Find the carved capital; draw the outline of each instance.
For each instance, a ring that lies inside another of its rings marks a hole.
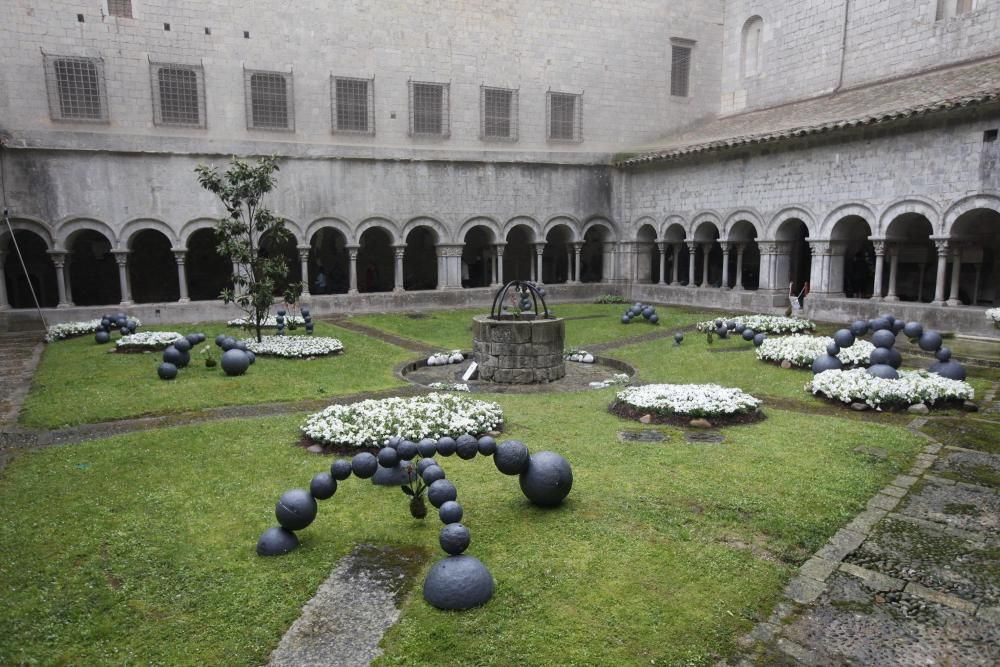
[[[728,254],[732,245],[729,241],[720,241],[719,244],[723,253],[724,254]]]
[[[175,260],[175,262],[180,265],[184,264],[186,260],[186,250],[182,249],[174,249],[172,250]]]
[[[691,255],[694,255],[698,249],[699,243],[694,241],[690,241],[686,243],[688,248]]]
[[[119,266],[125,266],[127,262],[129,251],[127,250],[113,250],[112,252],[114,255],[116,261]]]
[[[812,255],[830,255],[831,245],[829,241],[810,241],[809,245]]]
[[[762,255],[773,255],[778,254],[778,244],[774,242],[759,242],[758,245],[759,253]]]
[[[949,249],[949,240],[945,239],[939,239],[934,241],[936,251],[939,256],[947,256]]]

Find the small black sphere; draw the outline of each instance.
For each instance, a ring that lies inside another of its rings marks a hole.
[[[445,480],[445,474],[442,468],[436,464],[425,468],[421,475],[422,478],[425,484],[430,485],[438,481]]]
[[[478,442],[476,438],[468,434],[462,434],[456,441],[457,453],[459,457],[464,460],[469,460],[474,458],[478,452]]]
[[[497,445],[496,441],[492,436],[484,435],[478,439],[478,449],[480,454],[487,456],[491,456],[495,453]]]
[[[178,371],[176,364],[165,362],[159,365],[157,371],[159,378],[166,380],[171,380],[176,378]]]
[[[402,440],[401,436],[390,436],[386,441],[383,446],[389,447],[393,449],[397,449]]]
[[[881,347],[876,347],[870,354],[869,358],[870,364],[877,365],[888,365],[891,359],[891,352],[889,348]]]
[[[441,506],[439,510],[439,519],[445,524],[457,523],[461,521],[464,512],[462,506],[455,501],[446,501]]]
[[[434,456],[437,452],[437,445],[436,441],[428,438],[423,438],[417,445],[420,456],[426,458]]]
[[[299,541],[295,533],[282,527],[271,527],[264,532],[259,539],[256,548],[256,553],[260,556],[271,556],[282,555],[293,550],[299,546]]]
[[[897,334],[903,331],[905,327],[905,323],[901,320],[894,320],[891,329],[893,333]]]
[[[399,456],[400,460],[407,461],[411,460],[417,456],[418,450],[416,444],[408,440],[402,440],[396,448],[396,450]]]
[[[888,364],[897,370],[901,366],[902,362],[902,355],[898,349],[893,348],[889,350],[889,357]]]
[[[433,458],[422,458],[417,464],[417,471],[422,475],[425,470],[430,467],[438,465]]]
[[[324,500],[333,496],[337,489],[337,482],[329,472],[321,472],[314,476],[310,484],[310,492],[313,497],[320,500]]]
[[[525,469],[528,464],[529,458],[529,451],[527,446],[523,442],[515,440],[507,440],[498,444],[494,457],[494,462],[498,470],[503,473],[509,475],[514,475],[519,474]]]
[[[428,499],[434,507],[439,508],[447,501],[453,501],[457,499],[457,490],[453,483],[446,479],[439,479],[430,484],[427,490],[427,495]]]
[[[752,329],[744,327],[741,333],[741,337],[746,341],[752,341],[755,335],[755,331]]]
[[[943,345],[943,337],[937,331],[929,330],[923,333],[919,338],[918,343],[919,347],[924,351],[935,352]]]
[[[332,477],[337,480],[345,480],[352,474],[352,467],[351,462],[346,459],[336,459],[331,465],[330,472]]]
[[[532,455],[526,468],[519,476],[519,483],[523,493],[533,504],[545,507],[553,507],[561,503],[571,490],[573,481],[572,469],[568,461],[559,454],[549,451],[543,451]]]
[[[192,346],[191,341],[184,337],[185,338],[180,338],[173,342],[173,346],[178,350],[183,352],[190,351]]]
[[[878,378],[894,380],[899,378],[898,372],[891,366],[887,364],[874,364],[865,370],[868,374]]]
[[[729,331],[727,327],[723,326],[716,329],[716,333],[720,339],[728,338]]]
[[[388,468],[393,468],[399,463],[399,456],[396,450],[389,447],[383,447],[378,453],[378,464],[383,467]]]
[[[881,329],[872,334],[871,343],[877,347],[886,348],[892,348],[896,341],[896,335],[889,329]]]
[[[308,526],[315,518],[317,511],[317,505],[315,500],[309,492],[303,489],[293,489],[284,493],[276,504],[275,511],[278,522],[285,528],[289,530],[299,530]]]
[[[840,351],[840,346],[835,342],[834,342],[827,345],[826,351],[828,355],[833,356],[837,356]]]
[[[351,467],[353,474],[360,478],[365,479],[372,477],[375,473],[378,466],[378,462],[375,456],[368,452],[363,452],[352,456]]]
[[[950,348],[943,346],[939,348],[935,354],[935,356],[939,361],[946,362],[950,360],[952,355]]]
[[[95,334],[95,342],[98,344],[105,344],[109,342],[111,338],[109,333],[105,330],[98,330]]]
[[[930,372],[949,379],[961,381],[965,381],[967,374],[963,365],[954,361],[940,361],[933,364],[928,368]]]
[[[254,364],[256,360],[256,356],[254,352],[249,350],[245,352],[245,353],[247,357],[249,364],[252,365]]]
[[[813,362],[811,367],[813,374],[818,374],[828,370],[839,370],[843,368],[843,365],[841,361],[838,357],[827,354],[824,354],[817,357]]]
[[[216,336],[215,340],[215,344],[220,347],[222,346],[223,342],[227,337],[225,333],[221,333]]]
[[[163,361],[174,365],[180,368],[183,356],[180,350],[178,350],[174,345],[170,345],[164,349],[162,357]]]
[[[846,348],[852,346],[857,338],[851,329],[840,329],[833,336],[835,343],[841,348]]]
[[[250,366],[250,360],[246,353],[235,348],[231,348],[223,353],[220,363],[224,371],[227,376],[239,376],[244,374]]]
[[[679,332],[676,332],[674,336],[675,341],[678,345],[679,344],[683,341],[684,337],[683,333]]]
[[[455,453],[457,448],[457,444],[455,440],[447,435],[443,437],[439,438],[436,445],[437,451],[440,455],[447,457]]]
[[[906,323],[903,329],[903,333],[910,339],[919,339],[923,332],[923,326],[918,322],[912,321],[907,323]]]
[[[457,555],[463,553],[469,546],[471,537],[469,529],[462,524],[458,523],[451,523],[444,526],[441,530],[439,536],[439,542],[443,550],[450,555]]]
[[[755,347],[760,347],[764,341],[767,337],[765,333],[760,332],[755,334],[753,341]]]
[[[237,346],[238,341],[234,338],[230,336],[225,336],[221,342],[220,347],[225,351],[233,349]]]
[[[863,320],[856,320],[851,324],[850,328],[851,332],[855,334],[855,336],[861,336],[867,333],[869,329],[868,323]]]

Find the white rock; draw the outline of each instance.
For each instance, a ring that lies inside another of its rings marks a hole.
[[[583,363],[587,363],[590,364],[594,363],[595,359],[593,355],[588,353],[582,358]]]

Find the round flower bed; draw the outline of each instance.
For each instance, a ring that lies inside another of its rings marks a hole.
[[[96,329],[101,325],[101,318],[91,320],[70,322],[48,326],[45,338],[46,343],[95,333]],[[131,317],[129,319],[136,322],[137,326],[142,324],[137,318]]]
[[[922,370],[914,371],[899,371],[899,379],[884,379],[871,376],[863,369],[846,370],[829,370],[815,375],[805,389],[816,395],[822,395],[845,404],[864,403],[875,409],[892,408],[904,408],[917,403],[924,403],[929,406],[941,402],[973,400],[975,391],[967,382],[948,379]]]
[[[314,443],[337,448],[366,448],[382,446],[388,438],[396,436],[416,442],[424,438],[437,439],[446,435],[454,437],[463,434],[479,435],[502,428],[503,416],[501,407],[495,403],[476,400],[462,395],[432,393],[425,396],[406,398],[371,399],[348,405],[333,405],[320,412],[309,416],[301,428],[303,435]]]
[[[297,336],[262,336],[261,343],[252,338],[241,341],[256,355],[285,357],[286,358],[304,358],[328,355],[343,352],[343,345],[338,339],[327,337]]]
[[[687,424],[692,418],[711,418],[714,425],[757,421],[763,418],[763,413],[759,411],[761,401],[739,389],[710,384],[655,384],[627,388],[617,394],[617,399],[610,408],[613,413],[626,418],[638,418],[649,414],[655,423]]]
[[[996,308],[992,308],[985,311],[985,314],[987,318],[992,320],[995,325],[1000,326],[1000,307]]]
[[[783,337],[766,338],[756,350],[757,357],[762,360],[777,363],[787,361],[796,367],[810,367],[817,357],[826,354],[827,346],[834,342],[831,337],[804,335],[800,334]],[[837,356],[844,365],[851,366],[868,366],[871,352],[875,349],[872,343],[858,339],[851,347],[842,348]]]
[[[253,328],[254,324],[245,318],[238,318],[227,321],[227,327]],[[303,317],[296,315],[295,316],[287,315],[284,317],[286,325],[304,325],[305,321]],[[261,324],[261,328],[278,328],[276,316],[270,315]]]
[[[116,352],[142,352],[163,350],[176,341],[183,337],[180,333],[174,332],[168,332],[155,331],[151,332],[143,332],[121,337],[116,343]]]
[[[724,323],[732,321],[739,325],[752,329],[755,333],[780,334],[798,333],[815,329],[814,323],[807,319],[755,314],[757,315],[736,315],[718,318],[698,323],[696,328],[701,332],[716,331],[716,321],[720,320]]]

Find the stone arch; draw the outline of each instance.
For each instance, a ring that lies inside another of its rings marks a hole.
[[[542,238],[548,238],[549,234],[553,228],[562,225],[567,227],[570,231],[572,235],[568,242],[576,242],[580,240],[580,223],[578,219],[567,214],[558,214],[551,217],[544,223],[543,227]]]
[[[362,220],[354,231],[353,235],[349,237],[349,241],[354,244],[360,244],[362,236],[370,229],[375,228],[381,228],[389,237],[390,244],[394,245],[398,245],[402,243],[402,239],[399,225],[392,219],[386,216],[374,215]]]
[[[662,224],[660,233],[658,234],[658,238],[671,242],[683,241],[687,236],[687,223],[680,215],[671,215],[666,218]]]
[[[542,281],[549,284],[570,282],[573,278],[573,262],[572,257],[574,253],[573,243],[577,241],[578,222],[570,216],[554,216],[547,221],[544,228],[545,238],[542,266]]]
[[[300,241],[291,230],[287,230],[288,234],[279,241],[269,234],[265,233],[259,238],[258,247],[258,253],[262,256],[268,256],[273,257],[280,256],[284,258],[286,271],[284,279],[276,280],[274,287],[274,295],[281,297],[291,284],[303,281],[301,266],[297,246],[300,245]]]
[[[123,298],[120,287],[119,272],[116,259],[112,251],[115,246],[115,238],[110,228],[100,221],[84,220],[75,220],[59,228],[60,235],[67,251],[68,271],[67,298],[82,306],[93,305],[108,305],[121,302]]]
[[[45,243],[48,249],[54,249],[56,236],[51,226],[43,220],[29,216],[10,217],[10,224],[15,233],[18,231],[29,231],[40,237]],[[2,241],[9,238],[10,233],[5,224],[0,230],[0,249],[2,249]]]
[[[820,292],[857,298],[866,298],[872,295],[875,275],[876,253],[871,239],[876,219],[868,205],[848,204],[836,208],[824,221],[819,239],[810,237],[809,242],[826,251],[817,253],[812,256],[810,283],[812,292]]]
[[[401,235],[403,239],[407,239],[412,232],[419,227],[423,227],[432,230],[435,244],[448,243],[451,239],[447,226],[435,218],[427,216],[418,216],[411,219],[405,223],[401,231]]]
[[[647,242],[661,240],[656,221],[650,216],[643,216],[635,221],[635,232],[632,239],[634,241],[643,241]],[[652,228],[652,238],[649,238],[648,232],[643,232],[644,228]]]
[[[145,230],[154,230],[160,233],[167,238],[172,247],[178,247],[179,241],[177,235],[172,227],[164,221],[152,218],[138,218],[127,222],[121,229],[119,236],[119,241],[123,249],[131,249],[133,240],[136,235]]]
[[[345,240],[348,242],[353,238],[352,228],[349,222],[343,218],[335,216],[325,216],[312,220],[306,227],[304,239],[304,244],[311,242],[317,232],[323,228],[332,228],[343,234]]]
[[[638,226],[635,234],[634,243],[634,263],[632,279],[639,283],[660,283],[660,251],[657,242],[657,234],[656,223],[653,218],[647,216],[635,221]]]
[[[889,225],[896,219],[906,214],[915,214],[925,217],[930,223],[933,230],[941,231],[941,217],[937,204],[930,199],[913,196],[896,202],[886,207],[879,217],[878,224],[873,230],[873,236],[884,237],[888,231]]]
[[[876,228],[876,216],[871,207],[864,203],[856,202],[839,205],[833,209],[824,219],[819,229],[818,239],[829,239],[833,230],[841,220],[850,217],[856,217],[865,221],[869,228],[871,235]]]
[[[966,213],[976,209],[986,209],[1000,212],[1000,194],[995,194],[991,192],[987,192],[968,196],[958,200],[949,206],[941,218],[941,225],[937,233],[943,235],[951,235],[954,226],[959,217]]]
[[[438,287],[440,265],[436,246],[443,241],[442,227],[424,223],[433,220],[428,218],[416,218],[407,223],[403,231],[405,242],[403,262],[403,286],[405,291],[432,290]]]
[[[108,224],[96,219],[81,217],[70,217],[64,219],[56,225],[56,246],[60,248],[69,248],[70,239],[81,232],[87,230],[96,232],[107,239],[113,248],[118,247],[118,236]]]
[[[776,239],[778,231],[783,224],[788,220],[792,219],[800,221],[806,226],[807,232],[807,237],[815,237],[819,232],[816,221],[816,217],[811,210],[803,206],[789,206],[781,209],[775,214],[771,218],[767,224],[765,231],[768,238]]]
[[[7,297],[7,303],[0,302],[0,307],[9,304],[11,308],[34,308],[35,304],[32,291],[42,307],[55,307],[58,303],[58,291],[56,281],[56,268],[48,252],[52,247],[52,238],[46,224],[32,219],[10,219],[13,237],[5,224],[0,230],[0,253],[7,251],[0,274],[0,281],[4,281],[5,293]],[[15,238],[17,242],[17,251],[12,246]]]
[[[536,253],[533,244],[540,242],[540,226],[531,218],[512,218],[505,227],[503,240],[505,244],[503,259],[503,273],[505,281],[538,279],[534,276],[537,269]]]
[[[309,258],[307,263],[308,275],[304,280],[308,279],[309,290],[311,294],[347,293],[349,289],[349,276],[350,268],[349,253],[347,249],[348,240],[351,236],[351,228],[347,222],[339,218],[327,217],[314,220],[307,227],[307,241],[310,247]]]
[[[164,233],[160,226],[137,226],[132,228],[129,236],[122,235],[123,240],[128,244],[127,268],[132,300],[137,303],[151,303],[177,301],[180,296],[177,265],[174,257],[175,239]]]
[[[734,211],[726,217],[720,231],[720,238],[731,240],[733,226],[739,222],[744,221],[750,224],[754,229],[757,238],[761,238],[766,228],[763,218],[757,211],[751,208],[742,208]]]
[[[285,227],[293,239],[296,245],[303,245],[307,242],[307,238],[303,232],[303,228],[293,219],[275,214],[275,216],[281,218],[284,222]],[[302,273],[300,269],[298,273]]]
[[[182,226],[178,235],[178,245],[182,247],[189,247],[191,236],[201,230],[208,229],[214,230],[218,222],[216,218],[202,217],[190,220]]]
[[[198,219],[186,224],[181,231],[182,248],[186,249],[185,268],[189,296],[190,300],[211,300],[218,299],[223,289],[232,286],[233,265],[229,258],[218,254],[214,220]]]
[[[391,291],[395,284],[395,259],[393,245],[399,245],[397,240],[398,231],[393,223],[385,218],[370,218],[362,223],[357,230],[357,240],[358,246],[356,267],[357,273],[356,279],[357,289],[361,292],[380,292]]]
[[[541,226],[536,219],[529,216],[516,216],[509,219],[503,226],[501,232],[501,238],[506,240],[510,232],[514,227],[521,226],[526,226],[532,233],[529,242],[534,243],[543,238]]]
[[[486,217],[476,217],[468,219],[461,227],[455,242],[462,244],[462,287],[485,287],[497,281],[495,264],[496,254],[494,246],[497,242],[500,226],[494,219]]]
[[[496,219],[489,216],[474,216],[463,222],[459,228],[454,240],[457,243],[464,243],[469,232],[476,227],[482,227],[490,231],[491,237],[490,243],[496,243],[501,237],[501,232],[502,226]]]
[[[591,216],[584,222],[580,232],[580,239],[584,239],[587,233],[595,227],[600,226],[606,228],[606,232],[611,237],[605,240],[609,241],[618,241],[618,233],[614,224],[609,220],[602,216]]]
[[[720,216],[716,212],[710,211],[703,211],[695,216],[691,221],[689,237],[697,241],[703,241],[709,239],[710,232],[707,232],[706,224],[710,226],[715,231],[715,235],[710,238],[718,238],[721,234],[723,228]]]
[[[949,209],[949,213],[958,213],[946,227],[952,250],[948,304],[960,303],[977,306],[996,306],[1000,301],[1000,197],[981,194],[963,199]]]
[[[740,77],[752,77],[760,74],[762,70],[763,33],[764,23],[760,15],[755,15],[748,18],[744,24],[741,33],[740,64]]]

